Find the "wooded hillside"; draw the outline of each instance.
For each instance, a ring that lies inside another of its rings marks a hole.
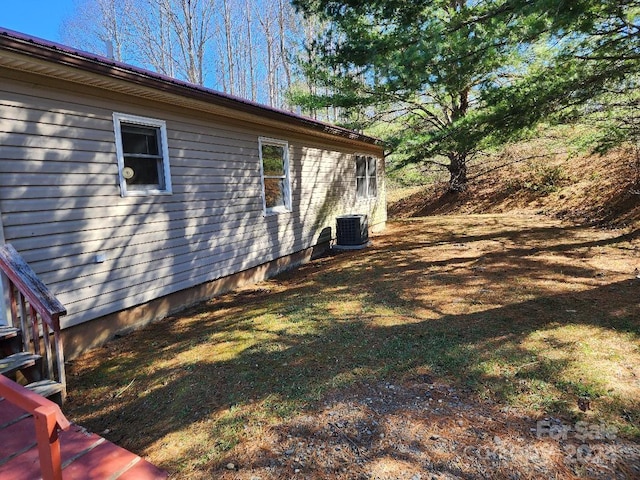
[[[389,218],[407,218],[431,215],[519,212],[540,213],[585,224],[607,227],[640,227],[640,150],[630,145],[615,149],[605,154],[569,151],[565,148],[554,148],[547,138],[509,146],[470,168],[471,179],[468,191],[457,195],[449,193],[445,176],[427,172],[422,174],[414,170],[392,173],[391,187],[389,197]],[[408,178],[413,179],[414,185],[400,184]]]

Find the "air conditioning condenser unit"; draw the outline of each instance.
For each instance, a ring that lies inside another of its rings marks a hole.
[[[354,249],[363,248],[369,245],[368,226],[368,219],[367,215],[361,214],[352,214],[336,217],[337,226],[336,233],[337,238],[335,248]]]

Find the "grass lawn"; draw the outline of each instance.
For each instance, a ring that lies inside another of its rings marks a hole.
[[[392,222],[369,249],[325,257],[259,285],[221,296],[92,351],[73,361],[69,368],[69,401],[64,410],[71,419],[169,470],[175,478],[551,478],[640,478],[640,236],[621,230],[601,230],[567,224],[536,215],[473,215],[429,217]]]

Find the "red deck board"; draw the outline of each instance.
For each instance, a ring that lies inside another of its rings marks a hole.
[[[40,473],[38,448],[35,447],[15,457],[8,462],[0,467],[0,479],[5,480],[15,479],[16,480],[38,477]],[[70,429],[66,431],[60,432],[61,455],[63,464],[72,458],[93,446],[102,439],[98,435],[86,433],[82,428],[76,425],[72,425]]]
[[[118,478],[124,480],[159,480],[167,478],[167,474],[153,465],[130,452],[103,439],[98,435],[88,432],[73,423],[68,430],[60,432],[60,443],[64,480],[102,480],[110,478]],[[38,450],[35,446],[35,429],[33,417],[26,417],[0,430],[0,480],[23,480],[41,478]],[[24,415],[24,411],[5,401],[0,401],[0,424],[5,424]],[[116,477],[119,472],[123,474]]]
[[[34,420],[31,416],[0,430],[0,463],[31,445],[36,443]]]
[[[12,421],[17,418],[26,414],[24,410],[7,401],[3,399],[0,403],[0,425],[4,425]]]
[[[167,473],[161,470],[145,460],[142,460],[133,467],[118,478],[118,480],[163,480],[167,478]]]
[[[15,457],[8,462],[0,467],[0,478],[3,480],[20,480],[40,478],[41,477],[38,451],[37,447],[35,447],[22,454]]]
[[[124,469],[138,456],[116,445],[109,442],[104,442],[89,452],[74,461],[63,470],[63,479],[68,480],[76,480],[80,479],[89,480],[99,480],[112,478],[114,474]]]
[[[60,432],[61,458],[63,465],[70,459],[95,445],[102,437],[92,433],[90,433],[78,425],[72,424],[68,430]]]
[[[105,480],[120,472],[139,457],[105,440],[96,446],[94,445],[102,439],[97,435],[88,433],[76,425],[72,425],[71,429],[60,434],[63,464],[81,453],[87,452],[72,461],[63,471],[63,480]],[[13,458],[0,467],[0,480],[20,480],[40,478],[40,467],[37,447],[33,448]],[[139,459],[137,463],[117,477],[118,480],[163,480],[167,478],[166,473],[143,459]]]

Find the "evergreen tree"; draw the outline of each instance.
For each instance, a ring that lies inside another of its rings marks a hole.
[[[626,82],[638,70],[638,0],[607,2],[600,0],[355,0],[293,0],[306,15],[319,15],[328,26],[309,47],[311,60],[305,65],[309,74],[325,94],[298,96],[297,100],[312,109],[330,105],[339,106],[360,127],[384,120],[398,127],[400,133],[391,137],[392,143],[411,162],[437,162],[439,157],[447,160],[442,164],[450,173],[449,190],[456,193],[467,188],[467,162],[488,143],[508,140],[551,115],[573,113],[611,86]]]
[[[307,14],[315,14],[328,21],[328,26],[309,47],[313,53],[306,67],[310,76],[330,93],[297,98],[308,108],[317,108],[329,104],[341,106],[348,115],[358,111],[359,126],[384,120],[403,125],[399,134],[392,138],[394,145],[412,162],[428,161],[441,163],[450,173],[449,189],[453,192],[463,191],[467,184],[467,162],[481,148],[482,138],[459,131],[459,127],[483,108],[480,92],[512,73],[503,66],[517,64],[519,39],[523,45],[532,34],[540,29],[540,25],[515,24],[508,21],[508,11],[500,8],[508,2],[449,0],[421,0],[409,2],[397,0],[351,1],[297,0],[296,4]]]
[[[508,85],[500,87],[493,86],[483,92],[484,101],[494,109],[482,120],[487,127],[492,127],[494,136],[506,141],[513,134],[544,119],[555,119],[562,122],[575,119],[593,121],[600,127],[596,148],[603,150],[627,141],[640,139],[640,124],[637,120],[639,103],[638,89],[640,78],[640,0],[620,0],[616,1],[586,0],[567,2],[556,0],[539,0],[533,3],[537,15],[545,15],[551,20],[549,31],[553,33],[543,55],[538,55],[525,74]]]

